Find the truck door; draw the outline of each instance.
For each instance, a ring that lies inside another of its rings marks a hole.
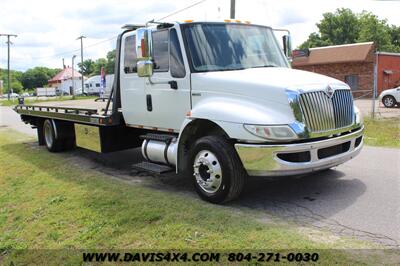
[[[121,46],[122,56],[121,54],[120,73],[121,103],[122,111],[126,124],[134,126],[140,125],[144,125],[147,120],[147,118],[145,88],[145,79],[138,77],[137,73],[136,36],[132,33],[126,35],[122,41]]]
[[[155,127],[162,129],[169,129],[179,130],[186,115],[191,110],[190,99],[190,78],[189,71],[186,71],[182,53],[182,41],[179,37],[175,28],[158,30],[152,32],[153,48],[154,74],[150,79],[146,78],[145,90],[146,98],[143,102],[146,104],[147,118],[146,126]]]

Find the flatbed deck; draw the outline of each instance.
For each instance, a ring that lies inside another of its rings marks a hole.
[[[107,111],[105,110],[107,103],[106,101],[96,101],[91,99],[89,100],[72,100],[66,101],[44,102],[27,105],[18,105],[14,107],[14,110],[21,115],[31,116],[56,119],[80,123],[87,124],[92,124],[102,126],[118,125],[120,120],[119,118],[121,114],[112,114],[112,104],[111,103]]]

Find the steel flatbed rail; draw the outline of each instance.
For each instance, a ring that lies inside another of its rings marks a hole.
[[[13,108],[18,114],[30,116],[56,119],[74,122],[79,123],[96,125],[101,126],[110,126],[119,125],[120,119],[120,113],[108,115],[104,114],[103,115],[99,114],[99,110],[92,108],[85,108],[63,107],[56,106],[22,105],[17,105]]]

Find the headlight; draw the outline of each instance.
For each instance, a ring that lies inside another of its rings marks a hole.
[[[355,119],[355,123],[358,124],[362,124],[363,122],[363,116],[359,109],[359,108],[354,105]]]
[[[252,125],[244,125],[244,128],[252,134],[262,138],[273,140],[293,140],[298,138],[297,136],[292,129],[288,126],[284,125],[274,126]]]

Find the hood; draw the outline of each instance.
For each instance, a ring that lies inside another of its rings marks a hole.
[[[323,90],[329,85],[333,87],[350,88],[344,83],[335,79],[315,73],[287,68],[269,67],[271,68],[259,68],[231,71],[222,71],[199,73],[194,73],[191,75],[192,89],[192,97],[193,113],[200,117],[207,117],[207,112],[215,114],[215,119],[239,123],[245,121],[249,123],[259,124],[289,123],[294,121],[293,111],[291,109],[286,91],[288,89],[292,91],[303,92],[319,89]],[[218,115],[224,109],[225,114],[234,112],[236,115]]]
[[[388,94],[394,93],[400,90],[400,87],[395,87],[397,88],[387,89],[382,91],[380,95],[380,97],[381,97]]]

